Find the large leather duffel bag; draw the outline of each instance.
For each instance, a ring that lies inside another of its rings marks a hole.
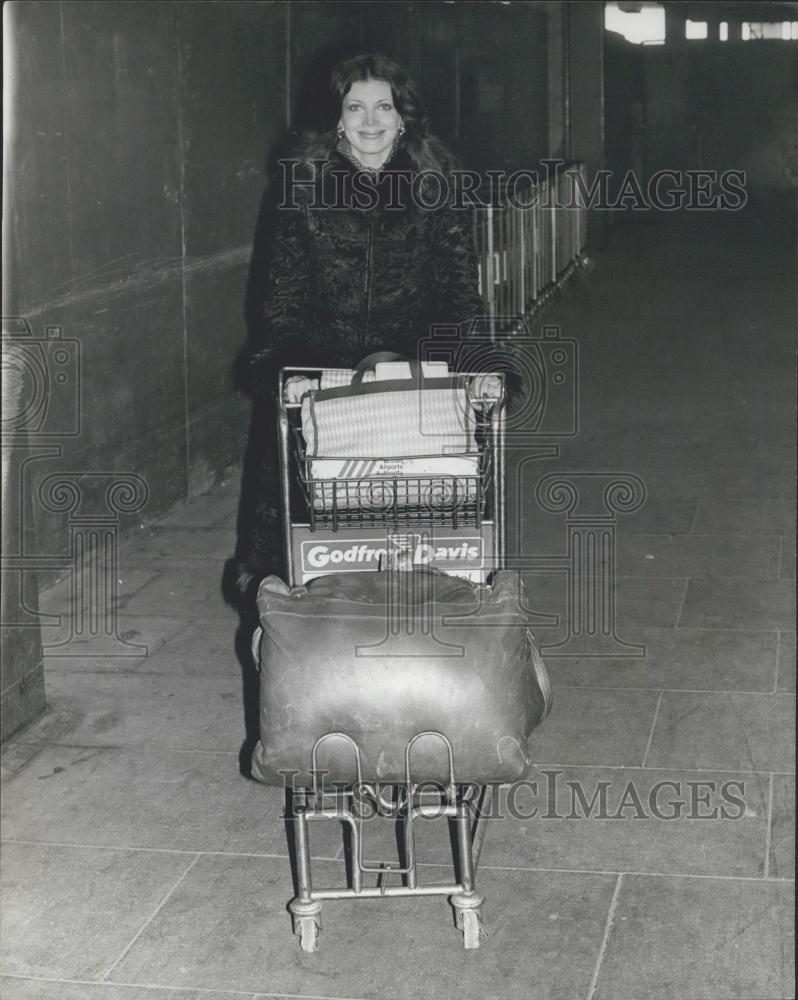
[[[267,783],[307,784],[314,742],[329,732],[344,732],[361,747],[363,780],[404,781],[406,744],[421,731],[443,732],[452,745],[456,780],[468,783],[511,782],[524,776],[531,764],[525,743],[533,728],[548,714],[551,704],[550,683],[529,631],[516,572],[497,572],[492,588],[431,571],[390,572],[346,573],[324,576],[291,591],[272,577],[262,583],[258,597],[261,629],[253,647],[261,673],[261,739],[253,753],[252,776]],[[333,738],[320,747],[316,766],[327,782],[356,782],[354,754],[348,742]],[[414,744],[412,763],[413,779],[446,782],[450,775],[443,741],[427,737]]]

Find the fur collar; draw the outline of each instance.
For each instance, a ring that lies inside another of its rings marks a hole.
[[[359,159],[346,136],[341,136],[336,146],[336,150],[341,156],[345,158],[357,169],[375,175],[379,174],[383,170],[389,169],[399,149],[401,141],[401,136],[397,134],[386,159],[382,165],[376,168],[367,166]]]

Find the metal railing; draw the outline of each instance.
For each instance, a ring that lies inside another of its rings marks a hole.
[[[474,233],[479,269],[479,288],[492,322],[498,317],[529,317],[537,311],[578,264],[586,243],[587,210],[575,175],[579,175],[582,191],[586,190],[586,164],[578,163],[569,166],[549,177],[518,192],[517,205],[509,205],[503,198],[499,206],[487,205],[474,210]]]

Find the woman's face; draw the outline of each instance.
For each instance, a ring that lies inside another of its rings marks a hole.
[[[345,135],[358,158],[366,166],[379,167],[386,159],[401,125],[401,118],[394,105],[390,84],[381,80],[368,79],[364,81],[355,81],[343,100],[340,123]]]

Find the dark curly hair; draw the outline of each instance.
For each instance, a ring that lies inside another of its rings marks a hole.
[[[394,104],[404,123],[405,131],[399,142],[399,148],[404,149],[416,172],[431,171],[447,174],[457,166],[455,158],[442,142],[430,133],[427,113],[415,85],[403,67],[380,53],[366,53],[342,60],[331,70],[330,89],[339,109],[353,83],[370,80],[384,81],[390,85]],[[337,131],[333,129],[324,133],[306,133],[301,136],[298,151],[300,158],[306,162],[317,160],[329,160],[338,142]]]

